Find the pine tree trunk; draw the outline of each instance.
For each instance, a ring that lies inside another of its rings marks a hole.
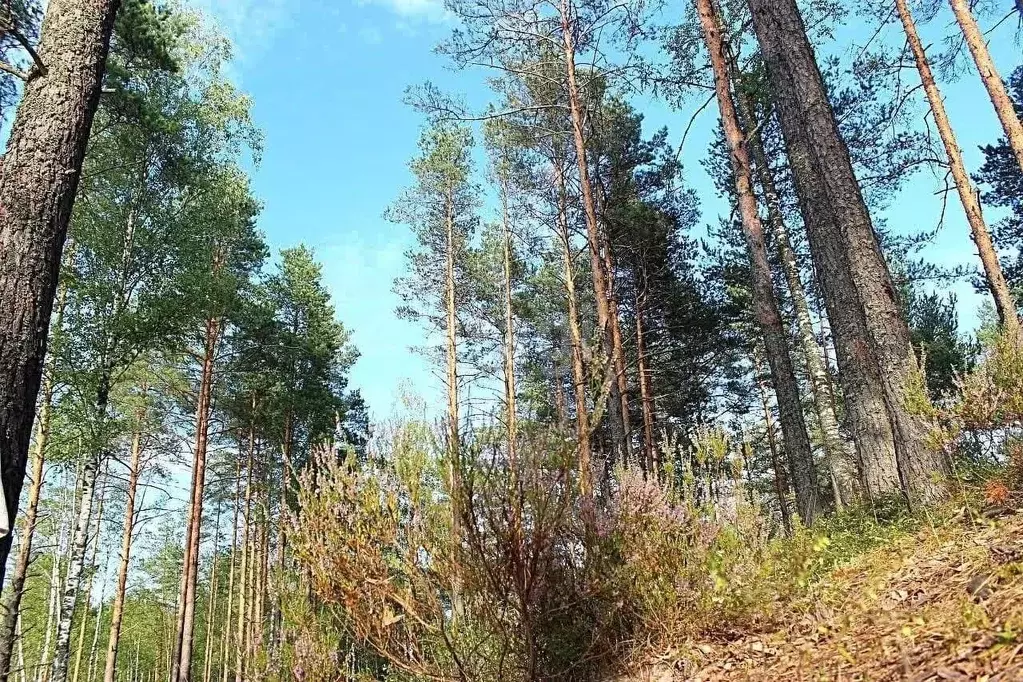
[[[737,97],[739,109],[745,128],[751,132],[747,141],[766,203],[769,224],[776,246],[793,306],[800,345],[808,373],[815,411],[821,431],[822,445],[832,484],[833,499],[836,509],[844,508],[840,482],[842,478],[839,465],[846,452],[840,431],[833,397],[831,393],[822,349],[815,336],[805,290],[800,276],[799,267],[781,208],[781,203],[764,147],[759,122],[755,119],[753,106],[747,97]],[[730,61],[733,75],[737,72],[734,57]]]
[[[648,283],[645,266],[640,266],[637,280],[635,306],[638,379],[642,407],[644,454],[643,469],[656,480],[661,476],[657,461],[657,447],[655,439],[655,412],[652,385],[647,361],[645,320],[648,291]]]
[[[593,490],[589,414],[586,393],[587,384],[583,356],[583,340],[579,318],[574,276],[572,249],[568,228],[567,205],[567,196],[564,170],[557,159],[553,165],[558,196],[557,227],[562,248],[569,328],[571,341],[573,382],[576,411],[576,425],[579,454],[579,481],[580,493],[583,498],[591,497]]]
[[[62,531],[54,548],[51,567],[47,611],[47,617],[44,629],[44,638],[39,654],[39,660],[36,670],[35,680],[38,682],[46,678],[51,661],[49,657],[53,634],[54,625],[60,615],[59,611],[61,587],[60,559],[64,538]]]
[[[970,5],[966,0],[950,0],[951,7],[962,32],[979,74],[991,100],[1010,146],[1023,171],[1023,125],[1016,113],[1011,99],[999,74],[988,49],[984,36],[971,12]]]
[[[906,409],[919,373],[906,322],[902,317],[897,294],[861,194],[846,147],[842,139],[795,0],[749,0],[753,24],[764,58],[810,241],[811,251],[820,274],[838,351],[850,423],[864,475],[864,484],[871,497],[901,488],[912,504],[937,498],[943,493],[933,476],[948,472],[944,457],[926,447],[926,428],[921,418]]]
[[[459,414],[457,346],[455,259],[454,211],[453,198],[449,191],[445,204],[446,247],[445,278],[446,350],[448,414],[447,413],[448,465],[452,523],[451,530],[453,547],[457,547],[461,537],[461,460],[459,434]],[[452,579],[452,608],[456,622],[464,614],[461,596],[461,581],[456,572]]]
[[[247,650],[246,625],[249,605],[247,601],[251,558],[249,543],[251,531],[253,469],[255,445],[255,417],[256,399],[254,394],[250,405],[253,413],[249,427],[248,449],[242,536],[242,553],[239,574],[239,593],[236,642],[235,682],[243,682],[245,675],[246,654]]]
[[[216,528],[213,547],[206,618],[206,629],[204,647],[203,682],[211,682],[212,666],[212,649],[217,590],[217,558],[219,542],[220,520],[220,509],[218,505],[215,527]]]
[[[211,316],[206,322],[203,365],[200,380],[196,418],[196,440],[193,464],[194,474],[193,487],[187,533],[184,572],[186,583],[184,593],[181,597],[183,604],[179,636],[179,659],[174,667],[178,682],[190,682],[193,640],[194,636],[196,592],[205,484],[205,472],[216,354],[221,328],[221,321]]]
[[[945,150],[951,172],[983,267],[987,284],[993,298],[1000,321],[1007,333],[1019,337],[1020,321],[1012,295],[1003,273],[990,233],[982,216],[981,207],[964,164],[960,149],[945,109],[942,96],[937,85],[906,0],[896,0],[896,8],[906,34],[937,129]],[[1023,160],[1023,141],[1017,153]],[[1010,101],[1009,109],[1014,119],[1015,114]],[[958,0],[953,0],[953,5],[964,4]],[[963,11],[970,13],[964,6]]]
[[[27,83],[10,132],[0,177],[0,308],[4,313],[0,318],[0,459],[2,463],[2,481],[10,522],[16,518],[22,487],[53,302],[57,286],[59,265],[94,114],[97,108],[111,33],[119,0],[50,0],[47,5],[37,52],[46,69],[33,69],[33,76]],[[2,586],[12,538],[10,533],[0,541],[0,582]]]
[[[233,510],[231,549],[227,592],[228,600],[224,621],[222,637],[220,661],[220,672],[221,682],[228,682],[229,667],[228,654],[231,637],[231,628],[234,604],[234,594],[236,570],[236,559],[238,540],[239,509],[241,505],[241,454],[239,451],[236,469],[236,483]]]
[[[503,295],[505,326],[504,353],[504,379],[507,435],[508,439],[507,452],[510,469],[516,476],[517,468],[516,448],[517,444],[517,422],[515,367],[515,335],[513,306],[512,255],[512,237],[509,219],[507,179],[502,176],[501,184],[503,246],[504,290]]]
[[[609,408],[612,437],[620,461],[625,459],[628,447],[622,396],[619,390],[619,368],[624,361],[619,356],[620,345],[616,344],[610,308],[610,295],[601,248],[602,241],[588,166],[583,105],[576,78],[575,47],[574,38],[575,20],[569,0],[561,0],[560,8],[568,90],[568,97],[584,212],[591,263],[591,273],[597,312],[597,321],[601,337],[609,363],[609,371],[614,373],[611,382],[611,399]]]
[[[146,413],[141,409],[136,414],[136,427],[131,446],[121,548],[117,583],[112,607],[110,627],[104,672],[103,682],[115,682],[117,661],[124,610],[127,583],[135,523],[135,502],[141,472],[142,430]]]
[[[753,191],[752,174],[745,141],[731,95],[726,56],[718,18],[715,14],[711,0],[695,0],[712,66],[722,125],[729,146],[740,215],[750,261],[754,311],[764,342],[768,364],[778,402],[783,439],[794,484],[798,512],[805,525],[813,523],[818,506],[816,476],[810,443],[803,416],[798,386],[788,348],[786,334],[777,305],[763,231]]]
[[[792,532],[791,514],[788,502],[788,480],[780,456],[771,412],[767,386],[762,378],[760,359],[755,359],[755,378],[759,391],[764,414],[765,430],[771,455],[775,492],[778,499],[783,526],[787,534]]]

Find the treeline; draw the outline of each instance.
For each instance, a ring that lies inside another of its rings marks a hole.
[[[13,122],[0,176],[0,450],[7,515],[15,531],[0,543],[4,606],[0,628],[0,678],[23,680],[409,680],[604,679],[641,645],[670,647],[695,630],[756,624],[828,566],[827,545],[813,533],[867,508],[871,521],[940,502],[979,468],[1020,456],[1023,368],[1017,307],[1023,274],[1023,70],[1002,82],[966,0],[950,0],[956,30],[941,56],[920,40],[913,17],[941,18],[936,3],[852,9],[784,0],[666,6],[596,0],[450,0],[446,7],[459,28],[440,47],[456,67],[487,69],[493,104],[476,112],[428,84],[409,92],[427,119],[408,187],[386,214],[416,234],[397,313],[428,325],[436,342],[423,351],[444,373],[444,418],[436,425],[411,397],[405,414],[373,427],[346,376],[356,356],[307,247],[268,253],[245,169],[258,162],[260,142],[246,99],[224,75],[231,46],[196,15],[177,5],[143,0],[48,0],[45,13],[28,0],[9,0],[0,6],[0,105]],[[922,167],[946,174],[981,260],[975,283],[992,298],[994,313],[976,342],[958,331],[954,298],[933,290],[961,275],[919,260],[928,235],[889,230],[878,217]],[[701,111],[715,101],[721,122],[702,162],[729,211],[710,226],[684,170],[693,153],[644,128],[638,92]],[[967,169],[941,96],[941,77],[971,59],[999,121],[981,169]],[[820,57],[846,20],[888,37],[861,47],[854,61]],[[1005,209],[1006,218],[989,227],[981,204]]]

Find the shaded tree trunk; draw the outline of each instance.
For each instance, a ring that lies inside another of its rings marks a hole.
[[[919,371],[895,290],[841,136],[795,0],[749,0],[753,23],[765,62],[815,262],[820,275],[829,316],[835,336],[847,408],[866,490],[871,497],[901,488],[911,503],[942,495],[933,475],[947,472],[947,461],[925,445],[925,424],[906,407]]]
[[[647,360],[645,319],[648,294],[648,281],[645,266],[641,266],[636,287],[636,298],[635,302],[637,367],[643,420],[644,470],[657,479],[660,474],[655,436],[655,411],[651,378]]]
[[[731,95],[725,49],[718,18],[715,13],[711,0],[695,0],[715,79],[715,86],[724,132],[729,146],[739,210],[751,266],[754,313],[765,344],[767,360],[778,401],[781,426],[790,469],[793,479],[799,516],[809,526],[815,518],[818,503],[816,499],[816,477],[810,444],[803,416],[798,387],[775,295],[763,232],[753,191],[752,174],[745,141]]]
[[[236,558],[238,542],[238,532],[239,510],[241,503],[241,453],[238,452],[238,464],[236,468],[236,480],[232,526],[232,536],[227,595],[228,599],[224,621],[221,649],[220,664],[221,682],[228,682],[229,666],[229,658],[228,651],[231,639],[233,610],[234,606],[234,595],[236,572]]]
[[[789,507],[788,493],[789,487],[785,470],[779,452],[771,410],[768,389],[762,378],[760,360],[756,359],[755,363],[756,367],[755,376],[761,399],[764,414],[765,430],[771,455],[771,461],[774,474],[773,481],[784,528],[787,533],[791,533],[792,529],[791,513]]]
[[[945,109],[943,99],[935,80],[923,46],[917,31],[907,0],[896,0],[896,8],[904,29],[938,132],[943,144],[958,194],[971,230],[971,236],[977,248],[984,270],[986,282],[992,295],[999,318],[1007,333],[1019,337],[1020,322],[1012,295],[1004,276],[991,236],[982,215],[980,203],[965,167],[960,149]],[[1023,146],[1017,153],[1023,160]],[[953,0],[953,5],[959,4],[958,0]],[[1015,115],[1010,102],[1009,109]]]
[[[37,52],[46,69],[35,69],[28,81],[11,130],[0,176],[0,310],[6,311],[0,318],[0,455],[4,491],[11,523],[16,518],[22,487],[53,302],[57,286],[59,266],[90,131],[99,98],[111,33],[119,0],[49,0]],[[0,540],[0,581],[2,585],[12,538],[10,534]]]
[[[251,603],[248,598],[249,575],[251,571],[251,555],[249,542],[252,524],[252,495],[255,442],[255,417],[256,399],[254,394],[250,405],[253,413],[249,428],[248,450],[242,537],[242,552],[240,570],[236,647],[235,674],[235,682],[242,682],[245,678],[246,653],[248,648],[247,625]]]
[[[89,609],[91,602],[91,596],[97,569],[97,562],[102,526],[106,494],[106,486],[100,489],[100,495],[97,507],[95,532],[92,551],[88,566],[90,572],[86,582],[86,587],[84,591],[84,604],[85,610],[81,619],[74,664],[72,672],[72,682],[78,682],[84,651],[85,636],[87,630]],[[103,476],[104,480],[109,481],[109,458],[105,464],[105,468]],[[100,609],[102,611],[102,599]]]
[[[970,5],[967,0],[950,0],[951,7],[962,32],[981,79],[988,93],[1010,146],[1023,171],[1023,125],[1016,113],[1011,99],[992,59],[984,36],[971,12]]]
[[[507,453],[510,467],[513,474],[517,471],[517,422],[515,364],[515,335],[513,306],[512,251],[512,237],[509,219],[507,178],[501,177],[501,187],[503,244],[504,292],[503,296],[505,324],[504,355],[504,375],[506,414],[508,441]]]

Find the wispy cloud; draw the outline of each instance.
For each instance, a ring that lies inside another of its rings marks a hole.
[[[425,21],[433,23],[441,23],[449,20],[450,16],[444,6],[443,0],[355,0],[358,5],[376,5],[387,9],[407,21]]]
[[[298,11],[301,0],[190,0],[193,4],[214,19],[235,45],[237,58],[242,61],[255,61],[270,49],[276,35],[291,19]]]

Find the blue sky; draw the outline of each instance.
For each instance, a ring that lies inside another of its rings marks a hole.
[[[382,212],[410,180],[406,163],[414,152],[422,119],[401,102],[405,87],[431,79],[445,89],[480,97],[482,74],[453,73],[432,49],[451,29],[439,0],[191,0],[214,18],[238,46],[232,76],[254,100],[254,117],[266,136],[262,165],[254,171],[254,188],[266,206],[260,223],[275,249],[304,242],[317,250],[341,318],[352,331],[362,356],[353,373],[353,384],[361,389],[376,417],[386,416],[403,384],[430,398],[439,386],[431,368],[408,348],[425,340],[417,325],[396,318],[392,281],[404,271],[404,253],[412,244],[407,228],[384,221]],[[982,158],[976,147],[995,138],[998,125],[979,81],[969,74],[955,83],[941,83],[970,170],[978,168]],[[934,228],[942,208],[934,195],[941,179],[924,170],[887,210],[888,225],[900,233]],[[690,135],[683,156],[691,182],[704,202],[705,219],[714,220],[722,208],[699,164],[717,115],[709,106]],[[938,262],[974,264],[976,260],[958,202],[951,195],[944,227],[924,255]],[[646,115],[650,130],[667,124],[676,143],[697,102],[687,111],[675,112],[646,96],[635,102]],[[1020,62],[1018,46],[1012,45],[1010,29],[994,35],[994,55],[1005,77]],[[962,323],[971,327],[984,300],[964,284],[958,288]],[[922,28],[925,41],[939,39],[948,23],[942,19]]]

